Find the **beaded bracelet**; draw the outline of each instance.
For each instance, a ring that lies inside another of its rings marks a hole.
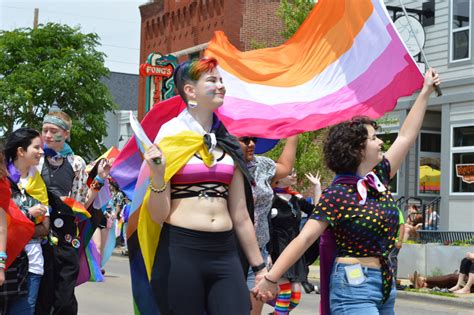
[[[150,179],[150,182],[149,186],[151,191],[155,193],[161,193],[165,191],[167,187],[167,183],[165,181],[164,184],[160,187],[158,188],[154,187],[152,179]]]
[[[100,183],[97,179],[97,176],[92,182],[90,186],[90,187],[92,190],[97,192],[101,190],[100,189],[104,186],[104,182]]]
[[[2,258],[7,259],[8,256],[7,256],[6,252],[2,251],[1,253],[0,251],[0,260]]]
[[[0,269],[5,269],[5,262],[0,262]]]

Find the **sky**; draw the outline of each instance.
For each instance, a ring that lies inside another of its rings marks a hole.
[[[39,8],[39,23],[44,24],[51,22],[65,24],[75,27],[79,26],[84,33],[95,33],[99,35],[102,46],[97,48],[106,54],[105,66],[114,72],[138,74],[139,64],[140,32],[140,17],[139,6],[148,2],[148,0],[38,0],[0,0],[0,30],[8,30],[33,26],[34,8]]]

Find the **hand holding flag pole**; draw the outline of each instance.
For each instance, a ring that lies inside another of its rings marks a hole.
[[[137,144],[141,152],[144,154],[153,144],[149,139],[142,127],[134,115],[132,111],[130,111],[130,124],[133,131],[134,132]],[[159,165],[162,162],[160,157],[158,157],[153,160],[155,164]]]
[[[414,35],[414,30],[410,20],[408,17],[408,13],[407,13],[406,9],[402,0],[399,0],[400,4],[408,23],[411,33]],[[423,49],[420,44],[417,37],[415,36],[413,36],[419,48],[423,58],[428,68],[431,68],[425,54],[424,53]],[[435,84],[433,84],[433,86],[435,90],[438,97],[441,96],[442,96],[442,92],[440,86]]]

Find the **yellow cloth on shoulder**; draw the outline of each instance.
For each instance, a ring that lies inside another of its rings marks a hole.
[[[205,164],[209,167],[213,166],[214,156],[208,150],[204,140],[204,136],[192,131],[186,130],[174,135],[166,136],[159,141],[158,145],[164,156],[166,165],[164,179],[166,183],[188,162],[195,153],[199,154]],[[141,249],[148,277],[150,280],[153,265],[161,231],[161,226],[153,221],[147,207],[150,194],[150,188],[148,187],[143,200],[140,211],[137,231]]]

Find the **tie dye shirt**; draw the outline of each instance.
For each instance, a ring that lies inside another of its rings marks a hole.
[[[353,184],[331,184],[323,193],[311,217],[313,219],[329,223],[328,227],[334,232],[336,243],[336,257],[379,257],[382,267],[384,301],[388,298],[392,284],[392,271],[388,261],[388,256],[394,245],[399,225],[399,210],[389,190],[380,193],[369,187],[366,204],[359,204],[357,186]],[[390,162],[384,158],[382,162],[377,165],[373,171],[387,188],[390,180]]]

